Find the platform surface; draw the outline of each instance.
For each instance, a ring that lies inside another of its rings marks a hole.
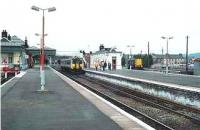
[[[35,91],[40,89],[40,85],[39,68],[28,70],[26,74],[16,82],[14,86],[2,97],[1,104],[1,122],[2,130],[118,130],[123,129],[107,116],[99,110],[91,103],[69,85],[65,82],[49,69],[46,69],[45,73],[46,77],[46,86],[49,91],[50,92],[42,93]]]
[[[188,86],[200,88],[200,76],[183,75],[179,74],[173,74],[169,73],[168,75],[164,73],[160,72],[147,71],[141,70],[135,70],[121,69],[119,70],[111,71],[107,70],[103,71],[102,70],[98,70],[98,72],[102,72],[111,74],[115,74],[124,76],[136,78],[143,79],[147,80],[160,82],[165,83],[175,84],[184,86]],[[85,69],[91,71],[95,71],[95,69]]]

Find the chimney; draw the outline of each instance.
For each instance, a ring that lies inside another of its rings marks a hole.
[[[28,48],[28,41],[26,36],[25,39],[25,48]]]
[[[3,37],[7,38],[7,31],[5,30],[3,30],[2,34],[2,38],[5,38]]]
[[[11,37],[9,33],[8,37],[8,41],[9,39],[11,42]]]
[[[102,44],[101,43],[99,49],[100,51],[104,49],[104,45]]]

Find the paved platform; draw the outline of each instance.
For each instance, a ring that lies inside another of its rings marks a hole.
[[[1,103],[1,124],[2,130],[119,130],[123,129],[132,130],[136,129],[139,130],[148,129],[152,129],[147,126],[141,126],[146,124],[139,121],[133,121],[133,118],[128,118],[128,116],[124,116],[121,112],[117,111],[117,109],[112,108],[107,104],[98,99],[82,88],[76,88],[79,86],[74,83],[73,82],[73,86],[77,89],[71,87],[72,81],[70,83],[69,80],[61,76],[56,75],[51,69],[47,68],[45,72],[46,78],[46,88],[50,91],[46,93],[38,93],[36,90],[40,89],[40,85],[39,68],[31,69],[26,71],[28,72],[16,82],[14,84],[7,93],[2,96]],[[90,95],[90,101],[86,99],[87,95]],[[80,94],[76,89],[77,90],[81,90]]]
[[[186,86],[185,87],[184,89],[191,88],[191,90],[198,91],[199,91],[200,87],[200,76],[181,75],[179,74],[169,74],[167,75],[163,73],[159,72],[148,71],[140,70],[132,70],[124,69],[113,71],[106,70],[106,71],[99,70],[97,71],[93,69],[85,69],[87,70],[95,72],[100,72],[110,74],[114,74],[116,77],[117,75],[131,78],[140,79],[152,82],[152,83],[156,83],[168,84],[174,86],[178,86],[182,87]]]

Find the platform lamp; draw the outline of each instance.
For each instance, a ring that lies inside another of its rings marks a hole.
[[[40,71],[41,83],[41,87],[40,91],[45,91],[45,78],[44,63],[44,56],[45,58],[44,49],[44,35],[45,37],[44,31],[45,19],[44,15],[44,11],[47,10],[49,12],[55,11],[57,9],[54,7],[52,7],[44,9],[40,8],[36,6],[33,6],[30,8],[36,11],[40,11],[41,9],[43,13],[42,22],[42,32],[41,43],[41,47],[40,62]]]
[[[160,38],[165,39],[166,39],[167,45],[166,43],[167,47],[166,45],[167,49],[166,56],[166,74],[168,74],[168,61],[169,57],[168,50],[168,41],[171,39],[173,39],[173,37],[165,37],[163,36]]]

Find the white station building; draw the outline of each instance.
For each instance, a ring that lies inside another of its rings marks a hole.
[[[104,46],[102,43],[99,48],[99,51],[94,52],[96,53],[91,54],[90,63],[90,68],[95,68],[95,64],[96,64],[100,65],[102,62],[106,62],[107,63],[107,67],[104,69],[108,69],[108,63],[112,64],[111,65],[111,70],[122,69],[121,61],[122,57],[122,52],[116,51],[116,48],[104,48]]]

